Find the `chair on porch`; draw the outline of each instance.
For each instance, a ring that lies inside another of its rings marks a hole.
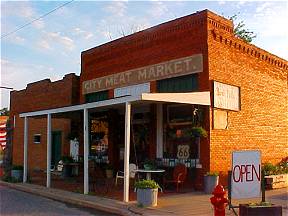
[[[164,176],[163,183],[164,187],[169,184],[175,184],[176,186],[176,191],[179,192],[179,184],[181,184],[183,188],[183,183],[185,182],[187,175],[187,167],[183,164],[179,164],[175,166],[173,172],[173,179],[166,179]]]
[[[130,165],[129,163],[129,176],[131,179],[135,179],[137,167],[136,164],[131,163]],[[122,171],[118,171],[116,175],[115,182],[115,184],[117,187],[118,179],[124,179],[124,172]]]

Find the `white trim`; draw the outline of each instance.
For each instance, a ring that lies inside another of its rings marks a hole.
[[[189,93],[143,93],[141,99],[142,100],[149,101],[168,102],[178,103],[189,104],[208,105],[210,105],[210,92],[191,92]]]
[[[84,111],[84,145],[84,194],[88,194],[89,192],[89,174],[88,165],[89,147],[89,143],[88,120],[89,112],[88,114],[88,109],[85,108]]]
[[[122,104],[128,102],[139,101],[141,97],[139,96],[126,96],[128,97],[123,97],[117,98],[101,101],[89,103],[87,103],[79,105],[70,106],[58,108],[45,110],[32,112],[22,113],[18,116],[23,117],[28,117],[44,115],[56,113],[61,113],[66,112],[77,111],[81,110],[94,108],[101,107],[109,106],[118,104]]]
[[[124,198],[124,202],[129,202],[129,167],[130,149],[130,132],[131,114],[131,103],[127,102],[126,101],[125,108],[125,139],[124,158],[124,195],[123,200]]]
[[[26,183],[27,181],[27,175],[28,167],[27,169],[28,163],[28,117],[25,117],[24,120],[24,151],[23,149],[24,153],[24,161],[23,166],[24,164],[23,168],[24,166],[23,173],[23,183]]]
[[[210,105],[210,92],[191,92],[189,93],[142,93],[142,95],[136,96],[129,96],[111,99],[108,100],[89,103],[78,105],[64,107],[32,112],[22,113],[18,116],[23,117],[28,117],[44,115],[56,113],[59,113],[75,111],[100,107],[104,107],[119,104],[123,104],[128,102],[147,101],[170,102],[188,104]]]

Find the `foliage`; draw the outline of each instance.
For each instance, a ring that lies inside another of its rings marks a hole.
[[[9,112],[8,108],[4,108],[0,109],[0,116],[9,116]]]
[[[153,180],[139,180],[141,181],[137,181],[135,184],[135,188],[140,189],[157,189],[161,187]]]
[[[272,203],[270,202],[262,202],[258,203],[250,203],[248,204],[250,208],[251,206],[252,208],[255,207],[266,206],[267,207],[272,206]]]
[[[206,175],[207,176],[219,176],[219,173],[216,171],[209,171],[211,172],[207,172]]]
[[[144,163],[144,169],[151,170],[156,169],[157,165],[156,166],[156,162],[157,161],[153,160],[146,159]]]
[[[64,163],[73,163],[74,161],[73,157],[69,156],[62,156],[61,159],[63,162]]]
[[[234,25],[234,35],[239,38],[240,38],[249,43],[251,43],[254,38],[256,38],[256,34],[252,31],[250,31],[247,29],[245,27],[244,21],[241,21],[237,23],[235,27]],[[234,23],[236,22],[237,18],[238,18],[236,14],[231,17],[230,16],[230,20]]]
[[[208,135],[206,130],[202,127],[192,127],[191,132],[191,136],[194,137],[207,137]]]
[[[288,157],[287,157],[283,159],[278,164],[274,165],[271,163],[265,163],[262,168],[262,172],[263,171],[265,176],[281,174],[288,174]]]
[[[13,165],[12,168],[12,170],[23,170],[23,166],[21,165]]]

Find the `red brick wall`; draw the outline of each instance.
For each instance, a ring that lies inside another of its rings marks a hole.
[[[287,144],[288,130],[288,124],[287,101],[288,97],[287,86],[287,61],[282,59],[232,36],[226,34],[221,31],[209,21],[208,42],[209,70],[209,76],[210,84],[214,80],[240,87],[241,101],[241,111],[237,112],[229,111],[228,116],[229,125],[227,130],[212,130],[212,109],[210,109],[210,126],[211,130],[210,135],[210,170],[214,170],[223,171],[224,176],[231,167],[231,155],[233,150],[261,150],[262,154],[262,162],[271,162],[275,163],[279,162],[282,158],[287,156],[288,148]],[[213,90],[211,84],[211,91]]]
[[[79,77],[73,74],[67,74],[63,79],[55,82],[52,82],[48,79],[29,84],[25,90],[11,92],[10,98],[10,118],[13,120],[16,115],[15,127],[13,133],[13,164],[23,164],[23,151],[24,129],[24,120],[18,116],[21,113],[32,111],[42,110],[66,106],[74,105],[79,103]],[[28,166],[30,171],[34,168],[46,169],[47,129],[47,116],[42,116],[37,118],[28,118],[28,129],[29,133],[28,140]],[[52,115],[52,131],[62,131],[62,154],[69,154],[69,142],[66,138],[70,130],[70,119],[59,118],[59,116]],[[33,144],[33,134],[41,134],[41,144]]]
[[[187,56],[202,53],[204,58],[204,73],[201,73],[200,77],[201,83],[201,88],[209,88],[207,70],[207,41],[206,43],[207,33],[206,29],[207,23],[207,11],[203,11],[198,13],[174,20],[148,29],[119,39],[83,52],[81,56],[81,68],[80,85],[84,81],[125,71],[132,69],[141,67]],[[81,102],[84,102],[82,93],[80,91]],[[152,81],[152,91],[154,86]]]
[[[44,117],[40,119],[28,118],[28,133],[29,131],[28,140],[28,166],[29,172],[36,168],[46,169],[47,151],[47,118]],[[24,119],[17,116],[16,121],[16,126],[13,132],[13,164],[19,164],[23,165],[23,155],[24,149],[23,151],[24,135]],[[62,155],[69,155],[70,147],[69,140],[66,138],[70,130],[70,119],[56,119],[52,117],[52,131],[62,131],[62,145],[61,147]],[[41,144],[34,144],[33,139],[34,134],[41,134]]]

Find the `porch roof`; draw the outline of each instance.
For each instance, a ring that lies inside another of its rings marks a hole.
[[[101,101],[77,105],[58,108],[30,112],[22,113],[18,116],[23,117],[28,117],[39,116],[43,115],[60,113],[78,111],[86,109],[105,107],[111,106],[113,105],[124,104],[128,102],[132,103],[149,101],[158,102],[169,102],[176,103],[191,104],[206,105],[210,105],[210,92],[206,91],[207,92],[202,92],[180,93],[143,93],[140,95],[128,96]]]

